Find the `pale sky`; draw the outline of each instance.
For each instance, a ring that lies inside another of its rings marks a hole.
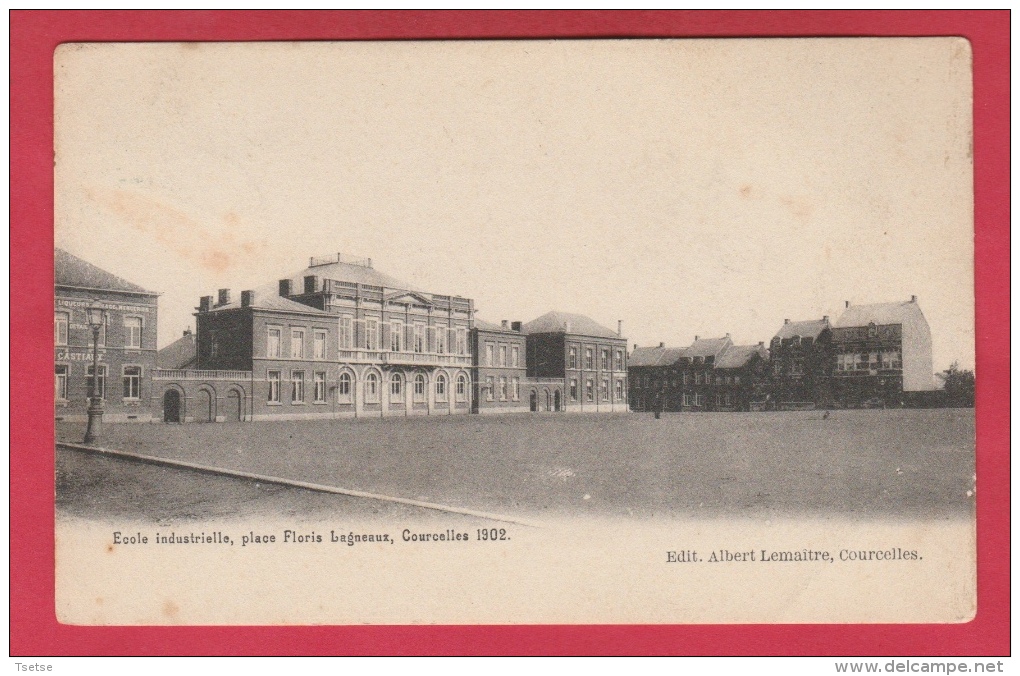
[[[956,38],[860,39],[423,42],[66,45],[56,51],[56,245],[160,294],[160,346],[173,341],[190,325],[199,296],[258,287],[305,267],[309,257],[339,252],[373,259],[376,268],[431,292],[473,297],[483,319],[528,321],[552,309],[585,314],[613,329],[621,318],[630,344],[688,345],[695,337],[731,334],[736,343],[768,341],[785,319],[837,318],[845,300],[861,303],[907,300],[915,293],[932,330],[935,368],[974,364],[973,239],[970,49]]]

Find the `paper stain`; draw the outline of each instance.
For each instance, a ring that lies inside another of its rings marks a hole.
[[[136,230],[151,236],[182,259],[190,260],[213,273],[222,274],[240,264],[242,258],[247,258],[264,251],[268,248],[266,243],[245,238],[238,233],[242,231],[243,219],[233,210],[222,216],[222,223],[201,223],[181,210],[153,197],[122,189],[90,189],[85,192],[86,198],[119,217]]]
[[[790,196],[780,196],[780,201],[796,219],[804,223],[808,222],[813,214],[815,208],[812,202],[806,197]]]
[[[167,600],[163,605],[162,610],[162,614],[169,619],[176,620],[180,613],[180,608],[171,600]]]

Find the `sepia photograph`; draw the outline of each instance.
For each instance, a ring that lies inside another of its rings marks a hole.
[[[54,275],[56,614],[69,625],[227,625],[963,623],[977,613],[973,98],[971,45],[965,38],[878,38],[271,42],[65,43],[54,52]]]

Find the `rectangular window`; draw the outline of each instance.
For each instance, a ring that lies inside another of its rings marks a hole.
[[[67,345],[68,337],[68,317],[67,313],[61,312],[57,312],[54,316],[55,340],[55,345]]]
[[[804,363],[802,358],[796,358],[791,361],[791,366],[790,371],[792,375],[804,375]]]
[[[591,379],[587,379],[585,383],[585,397],[588,402],[594,402],[594,381]]]
[[[277,328],[269,328],[267,332],[267,348],[266,355],[270,358],[280,358],[281,342],[281,330]]]
[[[209,333],[209,353],[210,357],[214,358],[219,355],[219,341],[218,332],[212,329]]]
[[[695,374],[694,381],[696,385],[698,385],[702,384],[702,373],[700,372],[696,372]]]
[[[466,379],[463,375],[457,376],[455,395],[457,402],[465,402],[467,397],[467,383]]]
[[[715,402],[716,406],[721,406],[722,404],[722,395],[720,394],[716,394],[715,397]]]
[[[352,315],[344,315],[340,318],[339,331],[339,349],[351,349],[354,343],[354,333],[353,328],[354,324]]]
[[[290,358],[304,358],[304,351],[305,333],[304,329],[291,329],[291,339]]]
[[[585,348],[585,369],[590,370],[594,370],[594,361],[593,350],[590,348]]]
[[[281,371],[271,370],[267,372],[267,380],[269,385],[267,402],[271,403],[280,403]]]
[[[414,351],[417,353],[421,353],[425,352],[425,325],[416,323],[414,326]]]
[[[98,375],[98,396],[102,399],[106,399],[106,393],[105,384],[107,372],[107,365],[100,365]],[[87,396],[90,398],[94,396],[93,383],[93,376],[94,372],[92,364],[87,367]]]
[[[504,367],[508,366],[508,360],[507,345],[500,345],[500,366]]]
[[[622,379],[616,379],[616,390],[615,397],[617,402],[622,402],[624,399],[624,385]]]
[[[695,392],[697,393],[694,393],[694,406],[702,406],[703,404],[703,395],[700,393]]]
[[[617,350],[615,358],[615,370],[620,371],[624,371],[624,359],[622,350]]]
[[[519,401],[520,395],[520,382],[518,377],[512,377],[512,397],[513,401]]]
[[[692,402],[691,397],[689,393],[684,393],[682,398],[683,400],[683,406],[691,406]]]
[[[609,401],[609,380],[604,378],[601,382],[600,393],[600,399],[603,401]]]
[[[495,385],[493,376],[486,376],[486,400],[490,402],[494,400],[494,395]]]
[[[684,386],[688,385],[689,379],[689,374],[685,371],[682,375],[682,383]]]
[[[315,372],[313,376],[314,390],[314,401],[317,403],[325,403],[326,399],[326,372]]]
[[[365,320],[366,331],[365,342],[365,349],[372,350],[378,349],[378,319],[374,318],[369,318]]]
[[[292,389],[291,399],[292,403],[304,403],[304,371],[292,371],[291,381]]]
[[[67,389],[68,367],[67,365],[56,364],[55,367],[55,398],[59,401],[67,401]]]
[[[505,402],[508,398],[508,379],[504,376],[500,376],[500,400]]]
[[[511,351],[511,363],[512,367],[519,367],[520,363],[519,359],[520,353],[519,346],[513,345]]]
[[[734,384],[739,385],[740,383],[740,377],[739,375],[735,375],[733,379]]]
[[[140,389],[142,370],[141,366],[123,366],[123,395],[124,399],[132,399],[136,400],[140,398]]]
[[[486,359],[485,366],[494,366],[495,364],[494,352],[495,348],[494,344],[490,343],[486,343]]]
[[[124,317],[125,337],[125,346],[129,348],[141,348],[142,319],[138,317]]]
[[[317,360],[322,360],[326,359],[326,345],[327,335],[325,331],[319,330],[315,330],[313,336],[314,336],[313,349],[313,358]]]
[[[404,324],[401,322],[391,322],[391,332],[390,330],[391,341],[390,350],[396,352],[402,351],[403,347],[403,342]]]
[[[577,347],[570,347],[569,351],[568,360],[568,368],[573,369],[577,368]]]
[[[601,352],[601,369],[605,371],[610,370],[610,351],[607,349],[603,349]]]
[[[435,351],[439,354],[445,354],[447,351],[447,342],[448,330],[446,326],[437,326],[435,332]]]
[[[463,355],[467,355],[467,345],[466,328],[456,328],[457,348],[457,354]]]
[[[578,401],[578,381],[575,379],[571,379],[569,392],[571,401]]]

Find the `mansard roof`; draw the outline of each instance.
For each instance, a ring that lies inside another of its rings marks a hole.
[[[404,281],[381,272],[368,265],[340,262],[309,266],[294,274],[281,279],[291,278],[294,282],[294,288],[298,290],[302,289],[304,277],[314,275],[322,279],[328,279],[384,287],[388,289],[396,289],[421,292],[422,290]]]
[[[138,294],[159,295],[154,292],[149,291],[140,286],[127,281],[59,248],[55,248],[54,255],[55,285],[61,286],[126,292]]]
[[[567,333],[577,335],[606,338],[621,338],[617,333],[599,324],[590,318],[579,314],[556,311],[551,311],[523,325],[524,332],[529,334],[546,333]]]
[[[859,327],[866,326],[872,323],[879,325],[903,324],[911,322],[919,317],[924,318],[915,298],[909,301],[856,305],[849,306],[835,324],[835,328]]]
[[[819,320],[811,320],[791,322],[786,322],[776,333],[774,337],[782,339],[788,339],[796,336],[803,337],[808,337],[815,339],[825,330],[831,328],[829,321],[824,318]]]

